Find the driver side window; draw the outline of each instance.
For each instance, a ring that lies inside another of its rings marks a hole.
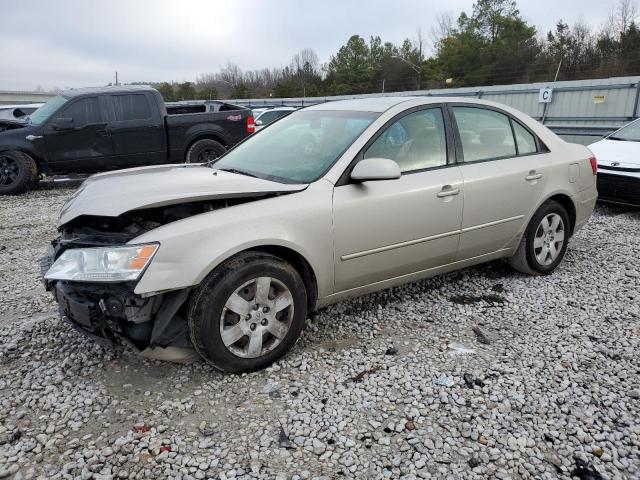
[[[98,97],[87,97],[79,100],[70,105],[61,112],[57,117],[66,118],[72,118],[74,127],[80,127],[91,124],[100,123],[101,119],[100,115],[100,111],[98,103]]]
[[[385,129],[382,133],[364,153],[363,158],[370,158],[379,157],[391,159],[397,162],[403,173],[446,165],[447,161],[447,154],[446,139],[443,115],[440,108],[431,108],[412,113],[401,118]]]

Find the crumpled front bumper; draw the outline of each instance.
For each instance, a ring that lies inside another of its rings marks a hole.
[[[188,348],[192,346],[189,338],[184,305],[189,293],[189,288],[146,297],[134,294],[135,282],[112,283],[57,281],[44,280],[47,290],[52,292],[58,305],[61,318],[72,325],[76,330],[105,345],[112,345],[122,342],[127,343],[140,351],[150,348],[161,347],[179,347]],[[53,252],[39,260],[43,278],[55,259]]]

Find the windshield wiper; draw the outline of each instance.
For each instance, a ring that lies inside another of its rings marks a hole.
[[[248,176],[255,178],[261,178],[256,175],[245,171],[233,168],[218,168],[218,170],[224,171],[237,174]]]

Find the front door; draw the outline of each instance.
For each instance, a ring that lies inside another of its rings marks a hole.
[[[539,141],[529,130],[503,112],[481,106],[451,106],[458,132],[462,149],[459,163],[464,182],[464,208],[461,237],[457,261],[492,253],[511,246],[529,216],[541,197],[549,175],[550,154],[546,153]]]
[[[90,172],[95,172],[107,169],[113,155],[113,145],[107,129],[107,121],[103,118],[97,96],[73,99],[53,118],[48,121],[43,130],[48,154],[48,159],[54,171],[59,173]],[[66,129],[60,129],[61,119],[71,119],[71,123],[66,125]]]
[[[444,118],[441,108],[429,108],[408,113],[384,128],[362,152],[362,158],[384,157],[395,160],[401,167],[402,175],[399,179],[346,184],[335,187],[333,204],[334,214],[334,237],[335,291],[339,292],[436,267],[453,261],[457,250],[462,213],[462,175],[448,153]]]

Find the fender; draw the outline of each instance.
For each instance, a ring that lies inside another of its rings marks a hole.
[[[306,260],[318,281],[317,289],[319,299],[333,292],[333,260],[333,244],[326,241],[326,233],[332,229],[332,185],[325,181],[317,181],[304,190],[306,201],[302,204],[296,200],[297,193],[285,194],[265,199],[261,199],[201,214],[158,227],[128,242],[132,244],[159,242],[160,246],[153,260],[134,289],[137,294],[152,294],[160,291],[190,287],[198,284],[222,262],[239,252],[252,248],[274,246],[290,249]]]
[[[0,151],[7,151],[9,150],[20,151],[29,155],[37,162],[46,162],[46,144],[43,136],[43,130],[41,126],[30,125],[28,124],[23,127],[0,132]]]
[[[229,146],[229,140],[227,132],[224,129],[217,125],[212,123],[206,123],[204,124],[198,124],[188,128],[185,134],[185,153],[189,146],[195,141],[200,138],[210,138],[215,139],[227,147]]]
[[[567,197],[573,206],[573,212],[568,212],[573,223],[571,226],[571,234],[573,234],[576,225],[575,224],[576,220],[575,215],[577,211],[577,206],[575,203],[574,194],[568,190],[564,189],[557,189],[550,192],[540,201],[536,205],[528,214],[522,224],[522,226],[516,234],[505,246],[505,248],[510,248],[514,250],[517,248],[520,243],[521,239],[533,216],[538,209],[547,201],[556,196],[560,196]]]

